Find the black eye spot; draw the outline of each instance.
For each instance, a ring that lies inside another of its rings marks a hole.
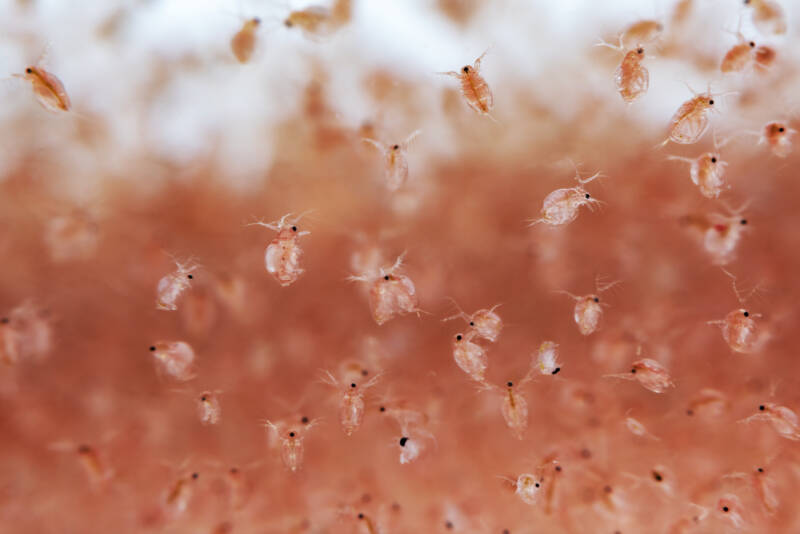
[[[301,419],[301,423],[306,424],[310,423],[309,422],[309,418],[307,416],[303,416]]]
[[[727,506],[723,506],[722,509],[723,512],[727,513],[729,511],[729,507]]]
[[[741,219],[740,222],[741,225],[745,225],[747,224],[747,220],[745,219]]]
[[[456,340],[458,341],[462,340],[462,336],[463,335],[459,334],[456,336]]]
[[[358,515],[358,519],[361,520],[365,518],[363,517],[365,517],[363,513],[359,513]]]
[[[462,69],[464,73],[468,73],[470,69],[469,66],[464,66],[466,67],[462,67],[464,68]]]
[[[469,326],[475,326],[475,323],[472,321],[470,321],[469,324]]]
[[[408,437],[401,437],[399,441],[400,446],[403,447],[404,447],[406,443],[409,439]]]
[[[757,467],[757,471],[760,473],[763,473],[764,471],[764,469],[760,467],[758,469]]]
[[[452,530],[454,525],[453,524],[451,521],[446,521],[445,524],[445,528],[449,530]]]
[[[26,68],[26,73],[31,74],[33,72],[32,68],[28,67],[30,68]]]
[[[785,129],[784,127],[781,127],[777,130],[782,133],[786,130]]]
[[[509,381],[507,383],[508,388],[509,387],[513,387],[513,382]]]
[[[91,448],[87,445],[80,445],[78,448],[78,453],[81,454],[88,454],[91,450]]]
[[[590,197],[591,199],[590,194],[586,193],[585,196],[586,199],[590,199]]]
[[[151,351],[155,351],[156,349],[156,347],[154,346],[152,346],[148,349]]]
[[[297,227],[296,226],[292,226],[291,229],[294,233],[295,232],[297,231]]]
[[[750,315],[748,311],[744,311],[743,313],[744,317],[749,317],[749,315]]]
[[[380,412],[385,412],[386,410],[385,406],[381,406],[379,409]]]
[[[535,483],[535,487],[538,488],[540,487],[540,483],[536,482],[538,483]]]
[[[644,49],[642,48],[638,48],[637,50],[637,54],[642,54],[644,53]]]
[[[691,409],[687,409],[686,414],[690,416],[692,416],[694,415],[694,411]]]
[[[393,145],[392,149],[395,150],[399,150],[400,146],[396,144],[394,145]]]
[[[199,475],[197,472],[196,472],[191,475],[193,479],[198,479]]]
[[[389,275],[385,275],[384,278],[384,280],[388,281],[389,279],[390,281],[390,277]]]
[[[239,470],[237,469],[239,468],[233,467],[228,471],[232,474],[238,474]]]
[[[661,482],[663,479],[662,475],[656,471],[653,471],[652,473],[653,477],[657,482]]]
[[[714,105],[714,100],[712,99],[711,98],[708,102],[709,105]]]
[[[204,402],[208,399],[207,398],[206,396],[202,396],[200,400]]]
[[[711,160],[712,163],[716,163],[717,162],[717,158],[716,157],[712,157]]]
[[[603,489],[605,493],[612,493],[612,487],[608,485],[606,485]]]
[[[599,298],[597,297],[595,297],[594,296],[593,301],[597,303],[599,302]]]
[[[355,388],[357,387],[355,383],[351,383],[351,388]]]
[[[554,375],[558,374],[560,371],[561,370],[560,367],[556,367],[552,372],[551,374]]]
[[[6,317],[4,317],[0,319],[0,323],[4,324],[8,324],[10,321],[10,319]]]
[[[765,406],[763,405],[759,405],[758,409],[760,410],[758,411],[763,411],[765,410]]]
[[[293,437],[291,438],[295,437],[296,433],[295,435],[295,431],[294,433],[293,431],[289,433],[289,437]]]
[[[562,467],[559,465],[558,464],[555,468],[555,469],[557,472],[561,472],[562,471]]]
[[[368,371],[365,369],[361,371],[361,375],[363,376],[367,376],[368,375]]]
[[[632,368],[631,371],[631,373],[635,374],[636,372],[636,368]]]
[[[252,19],[252,22],[257,25],[260,25],[261,21],[261,19],[257,17],[256,17]]]
[[[193,280],[193,276],[194,275],[191,274],[187,275],[187,278],[191,280],[192,278]]]
[[[293,24],[290,19],[286,19],[284,22],[284,24],[287,28],[291,28],[293,25]]]
[[[509,529],[504,529],[502,532],[502,534],[510,534],[510,533]]]

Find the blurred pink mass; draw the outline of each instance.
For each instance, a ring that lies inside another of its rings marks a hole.
[[[792,533],[800,531],[799,367],[796,338],[800,242],[797,174],[798,10],[787,1],[662,2],[648,18],[614,2],[604,13],[534,2],[453,0],[403,4],[339,0],[314,6],[268,2],[195,7],[180,20],[181,6],[166,0],[138,0],[87,10],[84,20],[55,2],[8,0],[2,4],[4,65],[9,76],[33,64],[64,85],[17,79],[4,85],[0,165],[0,533],[387,534],[420,533]],[[695,144],[662,143],[674,125],[669,118],[693,96],[681,79],[717,102],[702,109],[711,126]],[[594,47],[599,40],[616,43],[624,30],[622,51],[648,46],[649,86],[629,99],[614,82],[620,51]],[[719,65],[740,33],[775,51],[770,63],[723,75]],[[468,101],[467,81],[435,74],[464,69],[488,48],[479,72],[495,96],[491,117]],[[725,176],[709,190],[685,164],[713,151]],[[64,89],[72,108],[47,110],[39,102]],[[35,61],[49,38],[52,54]]]

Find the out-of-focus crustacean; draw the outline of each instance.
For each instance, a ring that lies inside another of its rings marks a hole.
[[[49,72],[42,67],[37,65],[31,65],[26,68],[24,73],[13,75],[31,83],[34,95],[39,103],[46,109],[53,112],[65,112],[70,111],[71,107],[70,99],[62,82],[53,74]]]

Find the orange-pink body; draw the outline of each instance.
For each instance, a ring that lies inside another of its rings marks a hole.
[[[410,142],[421,132],[418,130],[408,136],[402,143],[398,143],[387,146],[379,142],[369,138],[363,139],[374,146],[383,153],[385,164],[385,177],[384,181],[386,186],[389,191],[394,192],[398,190],[407,182],[409,171],[407,153]]]
[[[286,467],[294,473],[302,467],[304,460],[304,441],[308,431],[315,426],[316,422],[312,421],[304,424],[303,426],[281,422],[274,424],[268,421],[267,425],[274,433],[279,442],[281,457]]]
[[[281,227],[278,234],[268,246],[265,253],[265,263],[266,269],[284,287],[288,286],[295,282],[304,271],[300,265],[302,250],[298,242],[299,234],[295,225]]]
[[[326,371],[322,379],[326,383],[340,390],[342,394],[339,409],[339,417],[342,428],[348,437],[359,428],[363,421],[365,410],[364,393],[375,384],[380,375],[378,373],[365,383],[359,383],[361,379],[369,375],[368,370],[352,364],[346,365],[342,374],[343,381],[339,381],[332,373]]]
[[[713,96],[709,93],[705,93],[698,95],[683,103],[673,116],[670,123],[669,134],[669,140],[679,144],[692,144],[698,141],[703,135],[709,127],[709,122],[708,113],[715,103]]]
[[[598,329],[600,321],[602,317],[603,311],[598,295],[592,294],[577,298],[574,310],[574,320],[581,334],[585,336],[593,333]]]
[[[373,317],[377,324],[381,325],[398,315],[404,315],[418,312],[418,300],[413,282],[406,275],[387,274],[373,281],[369,296],[370,307]]]
[[[695,396],[690,400],[686,413],[690,416],[698,415],[713,418],[717,418],[723,415],[729,409],[729,402],[727,396],[719,390],[708,388],[704,388]]]
[[[183,341],[175,341],[173,342],[160,342],[150,347],[150,351],[153,353],[158,371],[178,381],[186,381],[195,378],[194,368],[195,353],[191,346],[187,343]]]
[[[708,225],[704,233],[703,243],[705,249],[712,257],[714,264],[719,265],[724,265],[730,262],[734,257],[735,250],[738,244],[747,224],[747,220],[737,215],[731,216],[725,216],[717,214],[710,214],[708,220]]]
[[[752,41],[744,41],[737,44],[730,49],[723,58],[720,69],[723,73],[740,72],[754,65],[756,57],[756,44]]]
[[[707,198],[718,198],[721,192],[729,188],[724,179],[727,163],[723,161],[718,153],[706,152],[695,158],[690,158],[671,157],[671,159],[675,159],[689,163],[690,167],[690,177],[692,181],[699,189],[702,195]]]
[[[651,359],[646,358],[637,361],[632,364],[631,371],[633,378],[639,382],[644,388],[655,393],[663,393],[668,387],[675,387],[668,372],[661,364]]]
[[[196,267],[190,264],[185,265],[178,263],[176,271],[166,275],[160,279],[157,285],[157,291],[156,308],[160,310],[169,311],[173,311],[177,310],[177,302],[183,292],[191,287],[191,282],[194,277],[193,272]]]
[[[763,468],[756,468],[749,474],[749,481],[753,489],[765,512],[770,515],[775,514],[779,505],[779,501],[775,493],[774,484]]]
[[[723,338],[733,351],[741,353],[751,353],[759,350],[765,339],[760,333],[753,316],[747,310],[741,309],[730,311],[723,320],[710,322],[720,326]]]
[[[778,405],[771,403],[767,403],[759,406],[759,412],[748,418],[744,421],[755,420],[765,420],[769,421],[776,432],[783,437],[795,441],[800,441],[800,427],[798,427],[798,418],[794,411],[787,407]]]
[[[753,10],[752,17],[753,23],[759,31],[765,34],[784,34],[787,30],[786,16],[781,6],[774,0],[746,0],[743,2]]]
[[[632,44],[636,45],[649,43],[659,38],[664,29],[663,24],[655,20],[644,19],[631,24],[623,33],[621,39],[623,43]]]
[[[503,417],[507,425],[518,439],[522,440],[528,425],[528,407],[526,399],[521,395],[516,393],[513,385],[509,385],[504,395],[501,409]]]
[[[634,101],[646,92],[649,87],[649,72],[642,62],[645,55],[644,48],[639,47],[634,50],[628,51],[615,72],[615,83],[618,91],[625,102],[630,103]]]
[[[87,445],[82,445],[77,448],[77,453],[81,463],[89,479],[90,483],[93,487],[98,487],[110,479],[113,472],[104,465],[95,449]]]
[[[462,311],[456,304],[459,313],[444,319],[446,321],[457,318],[462,318],[468,323],[469,329],[467,333],[467,338],[471,339],[473,335],[491,342],[496,342],[503,328],[503,322],[501,318],[495,311],[499,304],[489,309],[481,309],[469,315]]]
[[[545,197],[541,211],[541,217],[540,221],[553,226],[566,224],[575,220],[579,213],[579,208],[584,205],[590,205],[592,201],[586,192],[580,188],[562,188],[552,192]]]
[[[493,94],[485,79],[480,73],[480,68],[481,62],[486,53],[485,51],[481,56],[476,59],[473,65],[466,65],[458,72],[453,72],[445,73],[457,77],[460,81],[462,95],[469,107],[480,114],[489,115],[493,107]]]
[[[180,478],[171,486],[168,489],[163,502],[165,512],[172,519],[176,518],[184,513],[188,507],[194,492],[194,487],[199,476],[196,472],[189,476],[184,476]]]
[[[252,18],[244,22],[242,28],[235,34],[231,40],[231,48],[234,55],[240,63],[247,63],[251,58],[256,46],[257,40],[257,31],[261,22],[259,18]]]
[[[465,336],[461,334],[457,334],[454,338],[453,345],[453,356],[455,361],[459,368],[477,382],[483,382],[485,378],[485,373],[488,366],[488,360],[485,349],[472,341],[474,336],[469,334]]]
[[[221,405],[219,397],[216,392],[207,391],[202,393],[197,402],[197,410],[198,416],[202,424],[207,425],[215,425],[219,423],[221,419]]]
[[[71,108],[70,100],[62,83],[56,76],[40,67],[36,66],[28,66],[23,75],[15,75],[31,83],[37,101],[47,110],[56,112],[61,111],[69,111]]]
[[[754,55],[755,64],[757,68],[763,71],[770,68],[777,58],[777,53],[773,48],[765,45],[759,45],[756,49]]]
[[[760,143],[768,145],[773,155],[782,158],[788,157],[792,150],[792,138],[797,133],[795,129],[789,127],[786,123],[778,121],[774,121],[767,124],[763,127],[761,136]]]
[[[744,526],[743,510],[743,506],[740,499],[735,494],[725,494],[720,497],[717,503],[717,511],[721,518],[731,523],[733,527],[739,529]]]

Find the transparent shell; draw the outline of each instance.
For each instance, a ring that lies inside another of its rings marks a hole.
[[[603,311],[601,304],[595,301],[596,295],[589,295],[577,301],[574,310],[574,318],[579,330],[582,335],[589,335],[597,330]]]

